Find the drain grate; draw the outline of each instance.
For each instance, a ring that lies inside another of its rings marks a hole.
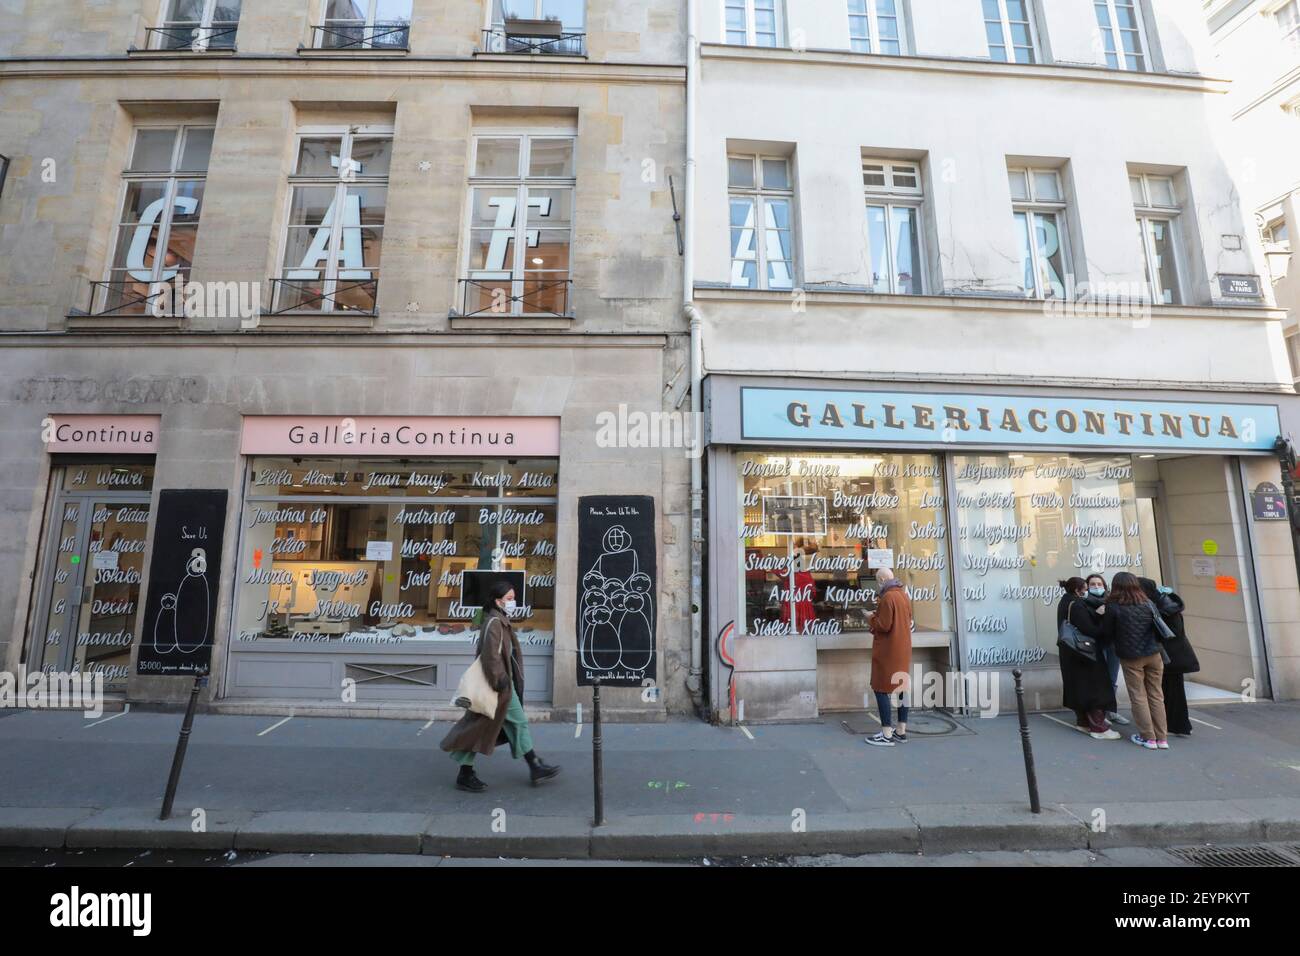
[[[1186,862],[1197,866],[1225,868],[1236,867],[1300,867],[1300,847],[1282,848],[1297,853],[1294,857],[1287,855],[1277,848],[1255,845],[1222,847],[1212,846],[1177,848],[1168,849],[1170,854]]]

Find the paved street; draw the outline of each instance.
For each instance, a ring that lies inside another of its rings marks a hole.
[[[819,723],[723,729],[692,720],[604,727],[607,830],[648,840],[628,848],[639,855],[661,829],[680,839],[745,831],[790,830],[802,811],[810,835],[827,821],[850,830],[858,818],[896,819],[927,834],[949,834],[925,847],[928,856],[952,850],[1084,849],[1084,844],[1041,842],[967,846],[960,841],[1004,822],[1069,824],[1077,829],[1108,823],[1178,824],[1167,843],[1200,842],[1198,826],[1215,824],[1214,838],[1260,839],[1260,820],[1294,826],[1300,815],[1300,705],[1239,703],[1196,707],[1196,735],[1165,752],[1146,752],[1124,741],[1097,742],[1061,724],[1062,714],[1035,714],[1030,719],[1044,815],[1030,818],[1016,718],[962,719],[952,734],[914,739],[893,749],[868,748],[834,716]],[[490,830],[492,820],[502,817],[511,833],[535,837],[589,824],[592,798],[590,727],[538,723],[534,729],[538,752],[565,767],[563,775],[540,789],[528,786],[525,766],[501,751],[479,765],[490,792],[473,796],[453,789],[454,766],[436,747],[447,725],[411,721],[199,715],[175,806],[181,828],[200,807],[209,819],[239,830],[254,813],[290,829],[295,819],[373,820],[395,829],[430,817],[451,830]],[[180,723],[180,715],[131,712],[91,721],[71,712],[5,712],[0,721],[0,761],[9,771],[0,782],[0,820],[15,822],[43,808],[78,808],[74,823],[104,810],[111,830],[113,814],[134,811],[132,826],[156,816]],[[528,855],[529,844],[519,842],[500,855]],[[318,849],[281,842],[264,849]],[[826,837],[817,850],[836,851],[835,839]],[[917,729],[943,727],[938,719],[918,722]],[[671,855],[727,855],[705,849]],[[566,856],[561,844],[542,855]],[[1147,833],[1138,843],[1161,842]]]

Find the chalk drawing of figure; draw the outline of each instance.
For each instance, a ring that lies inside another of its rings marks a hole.
[[[653,653],[653,599],[649,577],[640,571],[636,553],[632,548],[631,535],[620,524],[607,529],[602,541],[602,553],[584,575],[581,604],[580,661],[584,668],[595,671],[610,671],[620,667],[641,670],[647,667]]]
[[[206,555],[203,549],[194,549],[186,566],[186,574],[177,588],[175,599],[176,605],[176,647],[182,653],[192,653],[206,643],[210,606],[210,596],[206,573],[207,568]],[[190,626],[181,628],[179,624],[183,621]]]
[[[156,653],[170,653],[176,649],[176,594],[168,593],[162,596],[160,603],[160,610],[155,622],[153,637],[153,647]]]

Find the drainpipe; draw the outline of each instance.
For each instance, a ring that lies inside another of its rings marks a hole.
[[[687,0],[685,189],[684,193],[685,225],[683,243],[683,317],[689,321],[690,337],[690,392],[692,421],[698,429],[696,454],[691,458],[690,520],[691,524],[690,589],[691,629],[690,638],[691,662],[686,686],[697,709],[701,713],[702,666],[703,662],[702,587],[704,540],[703,535],[703,468],[702,385],[703,371],[701,317],[694,303],[694,256],[695,240],[694,217],[696,166],[696,97],[698,73],[697,0]]]

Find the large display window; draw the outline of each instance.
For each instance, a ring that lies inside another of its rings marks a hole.
[[[1159,553],[1153,516],[1138,498],[1131,455],[1009,454],[961,454],[953,456],[958,557],[957,564],[962,603],[962,630],[967,667],[1004,667],[1046,662],[1056,654],[1056,608],[1062,593],[1058,581],[1100,573],[1109,582],[1120,570],[1151,578],[1160,576]]]
[[[949,575],[942,461],[936,454],[875,454],[759,453],[738,455],[742,522],[739,538],[744,633],[755,635],[830,635],[867,630],[878,592],[877,570],[891,566],[912,597],[917,631],[943,632],[953,629],[954,615]]]
[[[557,462],[552,459],[419,460],[255,458],[248,474],[241,529],[236,641],[274,647],[277,642],[308,641],[319,645],[459,641],[473,638],[476,607],[462,604],[462,574],[470,570],[523,571],[526,589],[517,599],[516,628],[524,643],[551,644],[554,636]]]

